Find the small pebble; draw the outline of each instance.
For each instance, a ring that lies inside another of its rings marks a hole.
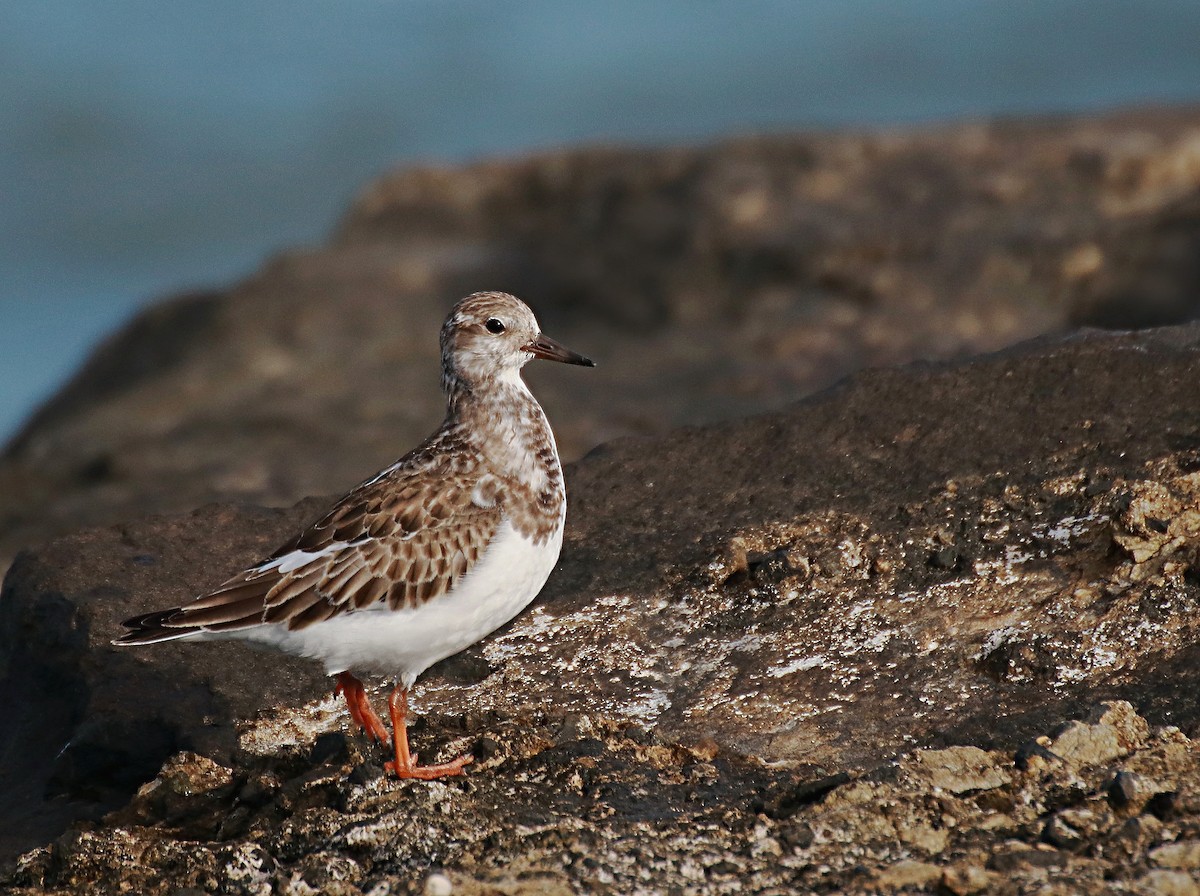
[[[450,896],[453,892],[453,885],[449,877],[440,872],[436,872],[429,875],[426,879],[423,886],[423,896]]]
[[[1115,808],[1122,808],[1131,804],[1137,799],[1140,789],[1138,776],[1125,771],[1119,771],[1114,777],[1107,790],[1108,802]]]

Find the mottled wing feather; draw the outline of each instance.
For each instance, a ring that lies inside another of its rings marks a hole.
[[[166,615],[154,615],[155,628],[230,631],[267,623],[281,624],[294,631],[335,616],[386,601],[392,609],[415,606],[444,593],[476,564],[503,520],[499,500],[484,508],[472,500],[474,473],[445,455],[437,466],[401,463],[393,470],[351,492],[326,515],[258,565],[230,579],[218,589]]]

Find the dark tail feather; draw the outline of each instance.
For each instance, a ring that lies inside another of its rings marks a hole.
[[[201,631],[200,627],[190,626],[171,627],[168,623],[170,619],[180,613],[181,608],[177,607],[166,610],[140,615],[127,620],[122,623],[129,631],[111,642],[115,645],[146,645],[183,638]]]

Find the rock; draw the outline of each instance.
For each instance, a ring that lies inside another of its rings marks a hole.
[[[1076,778],[1024,773],[998,788],[951,793],[899,765],[881,766],[776,820],[761,813],[759,794],[782,789],[795,773],[727,752],[705,761],[681,745],[630,739],[626,723],[591,715],[585,749],[568,749],[554,737],[563,728],[563,716],[532,714],[493,722],[496,740],[509,745],[504,755],[461,779],[430,783],[356,778],[349,772],[364,760],[356,739],[347,755],[314,770],[286,745],[274,754],[239,751],[229,769],[194,754],[176,755],[130,805],[88,830],[72,830],[48,846],[27,853],[0,877],[0,887],[19,896],[48,891],[81,896],[112,880],[147,896],[170,896],[190,886],[203,892],[392,893],[445,889],[444,876],[455,893],[571,893],[601,883],[619,893],[646,887],[714,892],[795,892],[825,888],[854,894],[936,886],[950,893],[978,893],[1004,886],[1019,892],[1093,892],[1174,855],[1162,845],[1183,846],[1182,824],[1138,816],[1148,836],[1121,841],[1129,851],[1115,851],[1102,819],[1110,775],[1084,768]],[[1151,738],[1126,758],[1133,768],[1157,768],[1172,780],[1200,777],[1200,754],[1187,743]],[[1077,805],[1054,810],[1082,838],[1069,852],[1036,842],[1036,825],[1064,795],[1062,785],[1073,779]],[[462,749],[454,720],[426,716],[421,735],[449,753]],[[245,830],[214,840],[214,821],[232,810],[246,813]],[[264,717],[243,726],[243,738],[262,743],[280,719]],[[989,824],[1002,797],[1006,796],[1016,824],[1001,830]],[[1135,883],[1167,887],[1175,868],[1158,868]],[[1005,754],[994,750],[986,758],[998,764]],[[701,776],[683,773],[708,764]]]
[[[1121,757],[1143,743],[1148,735],[1148,729],[1144,720],[1137,716],[1132,707],[1126,700],[1106,704],[1092,715],[1093,724],[1078,722],[1069,723],[1054,739],[1049,750],[1073,765],[1100,765]]]
[[[939,866],[924,862],[913,860],[902,860],[880,872],[876,878],[877,886],[881,889],[894,889],[913,886],[923,887],[942,879],[943,871]]]
[[[419,714],[462,713],[469,692],[472,742],[495,737],[485,720],[511,718],[540,705],[564,714],[563,732],[583,732],[581,717],[621,718],[670,743],[840,771],[877,764],[904,749],[970,744],[1011,749],[1070,714],[1082,714],[1100,693],[1136,699],[1158,723],[1191,724],[1200,718],[1191,645],[1193,588],[1181,568],[1167,574],[1170,587],[1129,578],[1106,521],[1122,511],[1111,492],[1089,495],[1081,484],[1101,470],[1110,482],[1170,480],[1191,454],[1175,434],[1200,414],[1193,383],[1200,370],[1200,327],[1141,334],[1099,334],[1038,343],[974,362],[875,372],[775,414],[603,447],[568,469],[572,506],[562,561],[539,601],[510,627],[454,662],[483,676],[427,675],[414,700]],[[174,643],[133,651],[109,646],[124,617],[184,600],[262,556],[326,503],[317,499],[283,512],[214,505],[194,513],[84,531],[23,555],[12,568],[0,604],[0,657],[9,704],[23,708],[0,737],[21,759],[0,782],[25,821],[7,828],[32,846],[61,826],[67,812],[102,812],[120,803],[176,750],[191,750],[224,764],[238,747],[237,719],[329,693],[330,685],[313,665],[240,645]],[[1074,769],[1110,763],[1145,744],[1147,727],[1126,702],[1114,701],[1056,734],[1048,749]],[[343,723],[336,704],[327,700],[305,719],[285,718],[239,747],[263,755],[287,747],[308,762],[314,737]],[[914,763],[952,790],[1003,787],[1005,773],[996,761],[962,749]],[[949,519],[973,558],[969,570],[949,572],[924,563],[928,544],[944,536]],[[1037,643],[1043,665],[999,667],[989,659],[1016,643]],[[736,563],[737,552],[792,558],[748,578]],[[1140,384],[1153,375],[1162,405],[1141,401]],[[911,834],[928,848],[942,833],[917,825]],[[1021,404],[1032,389],[1039,395],[1036,415]],[[895,433],[920,430],[921,439],[896,441]],[[74,801],[44,804],[48,792]]]
[[[1137,892],[1149,896],[1197,896],[1200,892],[1200,888],[1192,876],[1186,873],[1177,871],[1151,870],[1137,880]]]
[[[1119,700],[1105,702],[1092,708],[1087,721],[1110,728],[1115,732],[1121,749],[1128,752],[1138,749],[1146,742],[1150,735],[1150,730],[1146,719],[1139,715],[1128,701]]]
[[[1182,550],[1181,560],[1185,563],[1196,554],[1194,546],[1200,531],[1200,515],[1195,512],[1195,493],[1200,487],[1200,474],[1190,473],[1174,478],[1170,483],[1148,482],[1134,482],[1128,486],[1123,499],[1124,508],[1118,519],[1114,540],[1132,559],[1131,575],[1138,578],[1147,578],[1158,574]]]
[[[1051,738],[1043,735],[1025,742],[1019,746],[1014,755],[1014,764],[1018,769],[1025,771],[1044,769],[1063,762],[1062,758],[1053,753],[1049,748],[1052,742]]]
[[[1149,856],[1151,862],[1160,868],[1191,870],[1200,869],[1200,842],[1193,840],[1165,844],[1150,851]]]
[[[435,873],[430,875],[426,878],[422,888],[423,896],[451,896],[454,890],[453,885],[449,877],[441,873]]]
[[[1056,813],[1048,819],[1042,833],[1042,839],[1059,849],[1074,850],[1094,841],[1111,827],[1114,818],[1102,805],[1069,807]]]
[[[736,139],[698,148],[570,150],[512,161],[399,170],[366,187],[326,246],[284,253],[227,291],[185,295],[149,308],[97,350],[85,368],[11,441],[0,463],[0,566],[36,540],[153,513],[181,513],[215,500],[286,506],[307,495],[343,492],[431,432],[442,411],[436,384],[436,331],[450,302],[475,288],[509,288],[531,301],[552,334],[600,359],[602,376],[532,375],[569,459],[603,441],[769,411],[864,368],[996,350],[1028,338],[1080,326],[1131,328],[1184,322],[1200,311],[1195,257],[1200,241],[1200,209],[1193,164],[1200,111],[1178,108],[1074,119],[963,124],[883,133],[814,134]],[[922,546],[938,568],[950,573],[972,559],[954,542]]]
[[[1078,847],[1084,843],[1084,835],[1059,814],[1048,820],[1042,834],[1043,839],[1052,845],[1061,849],[1070,849]]]
[[[1051,749],[1054,753],[1070,763],[1078,765],[1095,765],[1105,763],[1124,755],[1117,738],[1116,732],[1107,726],[1089,725],[1079,722],[1071,722],[1055,737]]]
[[[1136,774],[1124,771],[1119,771],[1114,776],[1107,790],[1108,800],[1114,809],[1136,808],[1146,802],[1153,793],[1152,784]]]
[[[927,778],[931,786],[956,794],[972,791],[992,789],[1010,783],[1012,777],[985,751],[974,747],[962,746],[936,751],[917,751],[912,758],[912,772]]]
[[[0,602],[0,703],[16,709],[0,733],[0,746],[11,759],[0,770],[0,784],[8,814],[0,825],[0,844],[39,842],[71,816],[100,814],[125,802],[137,787],[154,776],[168,756],[185,749],[227,763],[238,745],[237,721],[284,702],[299,703],[327,690],[325,677],[309,663],[228,644],[211,644],[198,655],[170,643],[150,654],[116,650],[109,645],[119,618],[127,618],[135,607],[168,606],[219,583],[228,569],[212,565],[213,556],[228,556],[235,566],[263,557],[278,540],[313,512],[311,503],[286,512],[212,507],[172,520],[153,519],[71,536],[19,559],[7,578]]]
[[[1015,842],[1006,844],[990,856],[987,867],[992,871],[1009,875],[1025,873],[1035,869],[1061,869],[1066,867],[1069,861],[1066,854],[1047,846],[1043,848],[1031,848],[1022,843]]]
[[[206,795],[213,801],[224,801],[239,787],[230,770],[202,756],[182,751],[169,758],[154,780],[140,788],[125,811],[145,822],[162,818],[171,823],[177,823],[183,815],[191,811],[197,795]]]
[[[192,297],[149,312],[101,352],[0,458],[0,552],[22,545],[0,594],[0,705],[12,708],[0,730],[0,889],[17,894],[123,892],[409,893],[444,874],[456,893],[879,891],[881,882],[962,892],[1062,892],[1184,886],[1171,849],[1194,841],[1200,761],[1187,734],[1199,728],[1200,540],[1200,325],[1044,338],[981,357],[868,370],[797,403],[783,404],[855,367],[992,348],[1075,321],[1125,326],[1194,317],[1200,207],[1190,170],[1197,116],[1180,111],[1071,123],[982,126],[898,135],[747,140],[701,150],[581,152],[385,178],[362,197],[329,247],[283,258],[229,294]],[[546,329],[602,360],[603,378],[538,382],[569,453],[605,441],[567,469],[571,506],[562,561],[536,604],[505,630],[428,674],[415,695],[414,745],[428,760],[472,750],[470,774],[442,783],[385,779],[382,752],[351,731],[319,668],[235,643],[111,647],[122,617],[187,599],[264,555],[328,500],[271,510],[251,505],[346,488],[418,439],[439,417],[433,334],[449,300],[478,284],[543,295]]]
[[[793,787],[789,786],[773,794],[764,802],[763,811],[768,817],[779,820],[789,818],[797,812],[801,807],[817,802],[836,788],[851,781],[851,776],[845,772],[840,772],[834,775],[823,776],[814,780],[806,780]]]
[[[1154,816],[1144,815],[1134,817],[1127,820],[1107,837],[1104,849],[1105,855],[1111,859],[1129,864],[1144,856],[1151,847],[1159,842],[1163,833],[1163,824]]]
[[[946,869],[943,873],[940,883],[943,888],[955,896],[969,896],[976,893],[984,892],[994,885],[994,875],[982,867],[968,864],[959,864]]]

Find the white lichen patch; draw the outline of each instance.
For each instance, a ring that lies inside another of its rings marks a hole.
[[[994,629],[988,633],[980,647],[971,657],[972,660],[978,660],[993,653],[1004,645],[1020,639],[1028,627],[1027,621],[1013,625],[1005,625]]]
[[[1094,513],[1080,516],[1067,516],[1052,524],[1041,524],[1034,527],[1032,533],[1034,539],[1054,545],[1054,551],[1058,552],[1069,550],[1080,537],[1095,530],[1097,526],[1109,522],[1108,514]],[[1044,558],[1051,553],[1042,548],[1037,553],[1038,558]]]
[[[672,701],[666,690],[660,689],[652,689],[648,691],[640,691],[637,697],[629,702],[625,708],[625,714],[645,724],[653,723],[672,705]]]
[[[398,831],[404,825],[404,819],[398,815],[386,815],[381,817],[372,817],[366,820],[353,822],[345,826],[338,836],[335,842],[357,849],[367,849],[384,846],[397,836]]]
[[[530,654],[555,655],[556,661],[547,663],[545,674],[586,673],[597,679],[625,685],[626,692],[614,699],[593,695],[582,695],[580,700],[572,701],[566,693],[557,708],[575,710],[586,705],[589,710],[651,724],[671,706],[671,683],[687,671],[685,654],[658,649],[662,640],[674,640],[682,645],[688,632],[681,622],[669,636],[657,642],[615,641],[605,637],[606,619],[627,619],[633,608],[633,598],[626,595],[608,595],[598,598],[591,606],[557,617],[541,607],[536,607],[508,632],[493,639],[484,648],[485,657],[493,667],[501,668],[511,684],[516,685],[517,669],[528,669]],[[559,654],[559,640],[569,636],[578,648],[564,660]],[[649,609],[662,609],[651,603]]]
[[[1020,568],[1034,558],[1034,553],[1014,545],[1005,545],[1003,557],[996,559],[978,559],[973,564],[972,571],[977,578],[999,585],[1012,585],[1020,580]]]
[[[1060,689],[1085,680],[1098,672],[1118,668],[1125,664],[1130,654],[1138,655],[1157,650],[1172,650],[1182,646],[1181,632],[1147,620],[1117,616],[1103,621],[1090,630],[1052,639],[1050,645],[1059,659],[1055,672],[1054,686]]]
[[[222,871],[225,879],[238,885],[239,891],[258,896],[269,896],[272,892],[271,876],[274,864],[263,848],[253,843],[241,843],[231,848],[225,855],[226,860]]]
[[[276,754],[281,747],[310,745],[321,734],[339,729],[347,718],[343,701],[338,697],[331,696],[296,708],[280,708],[258,719],[244,723],[239,733],[239,747],[252,754],[266,756]]]
[[[815,654],[794,659],[782,665],[770,667],[766,670],[766,675],[777,678],[784,677],[793,673],[819,667],[828,666],[830,662],[826,654]]]

